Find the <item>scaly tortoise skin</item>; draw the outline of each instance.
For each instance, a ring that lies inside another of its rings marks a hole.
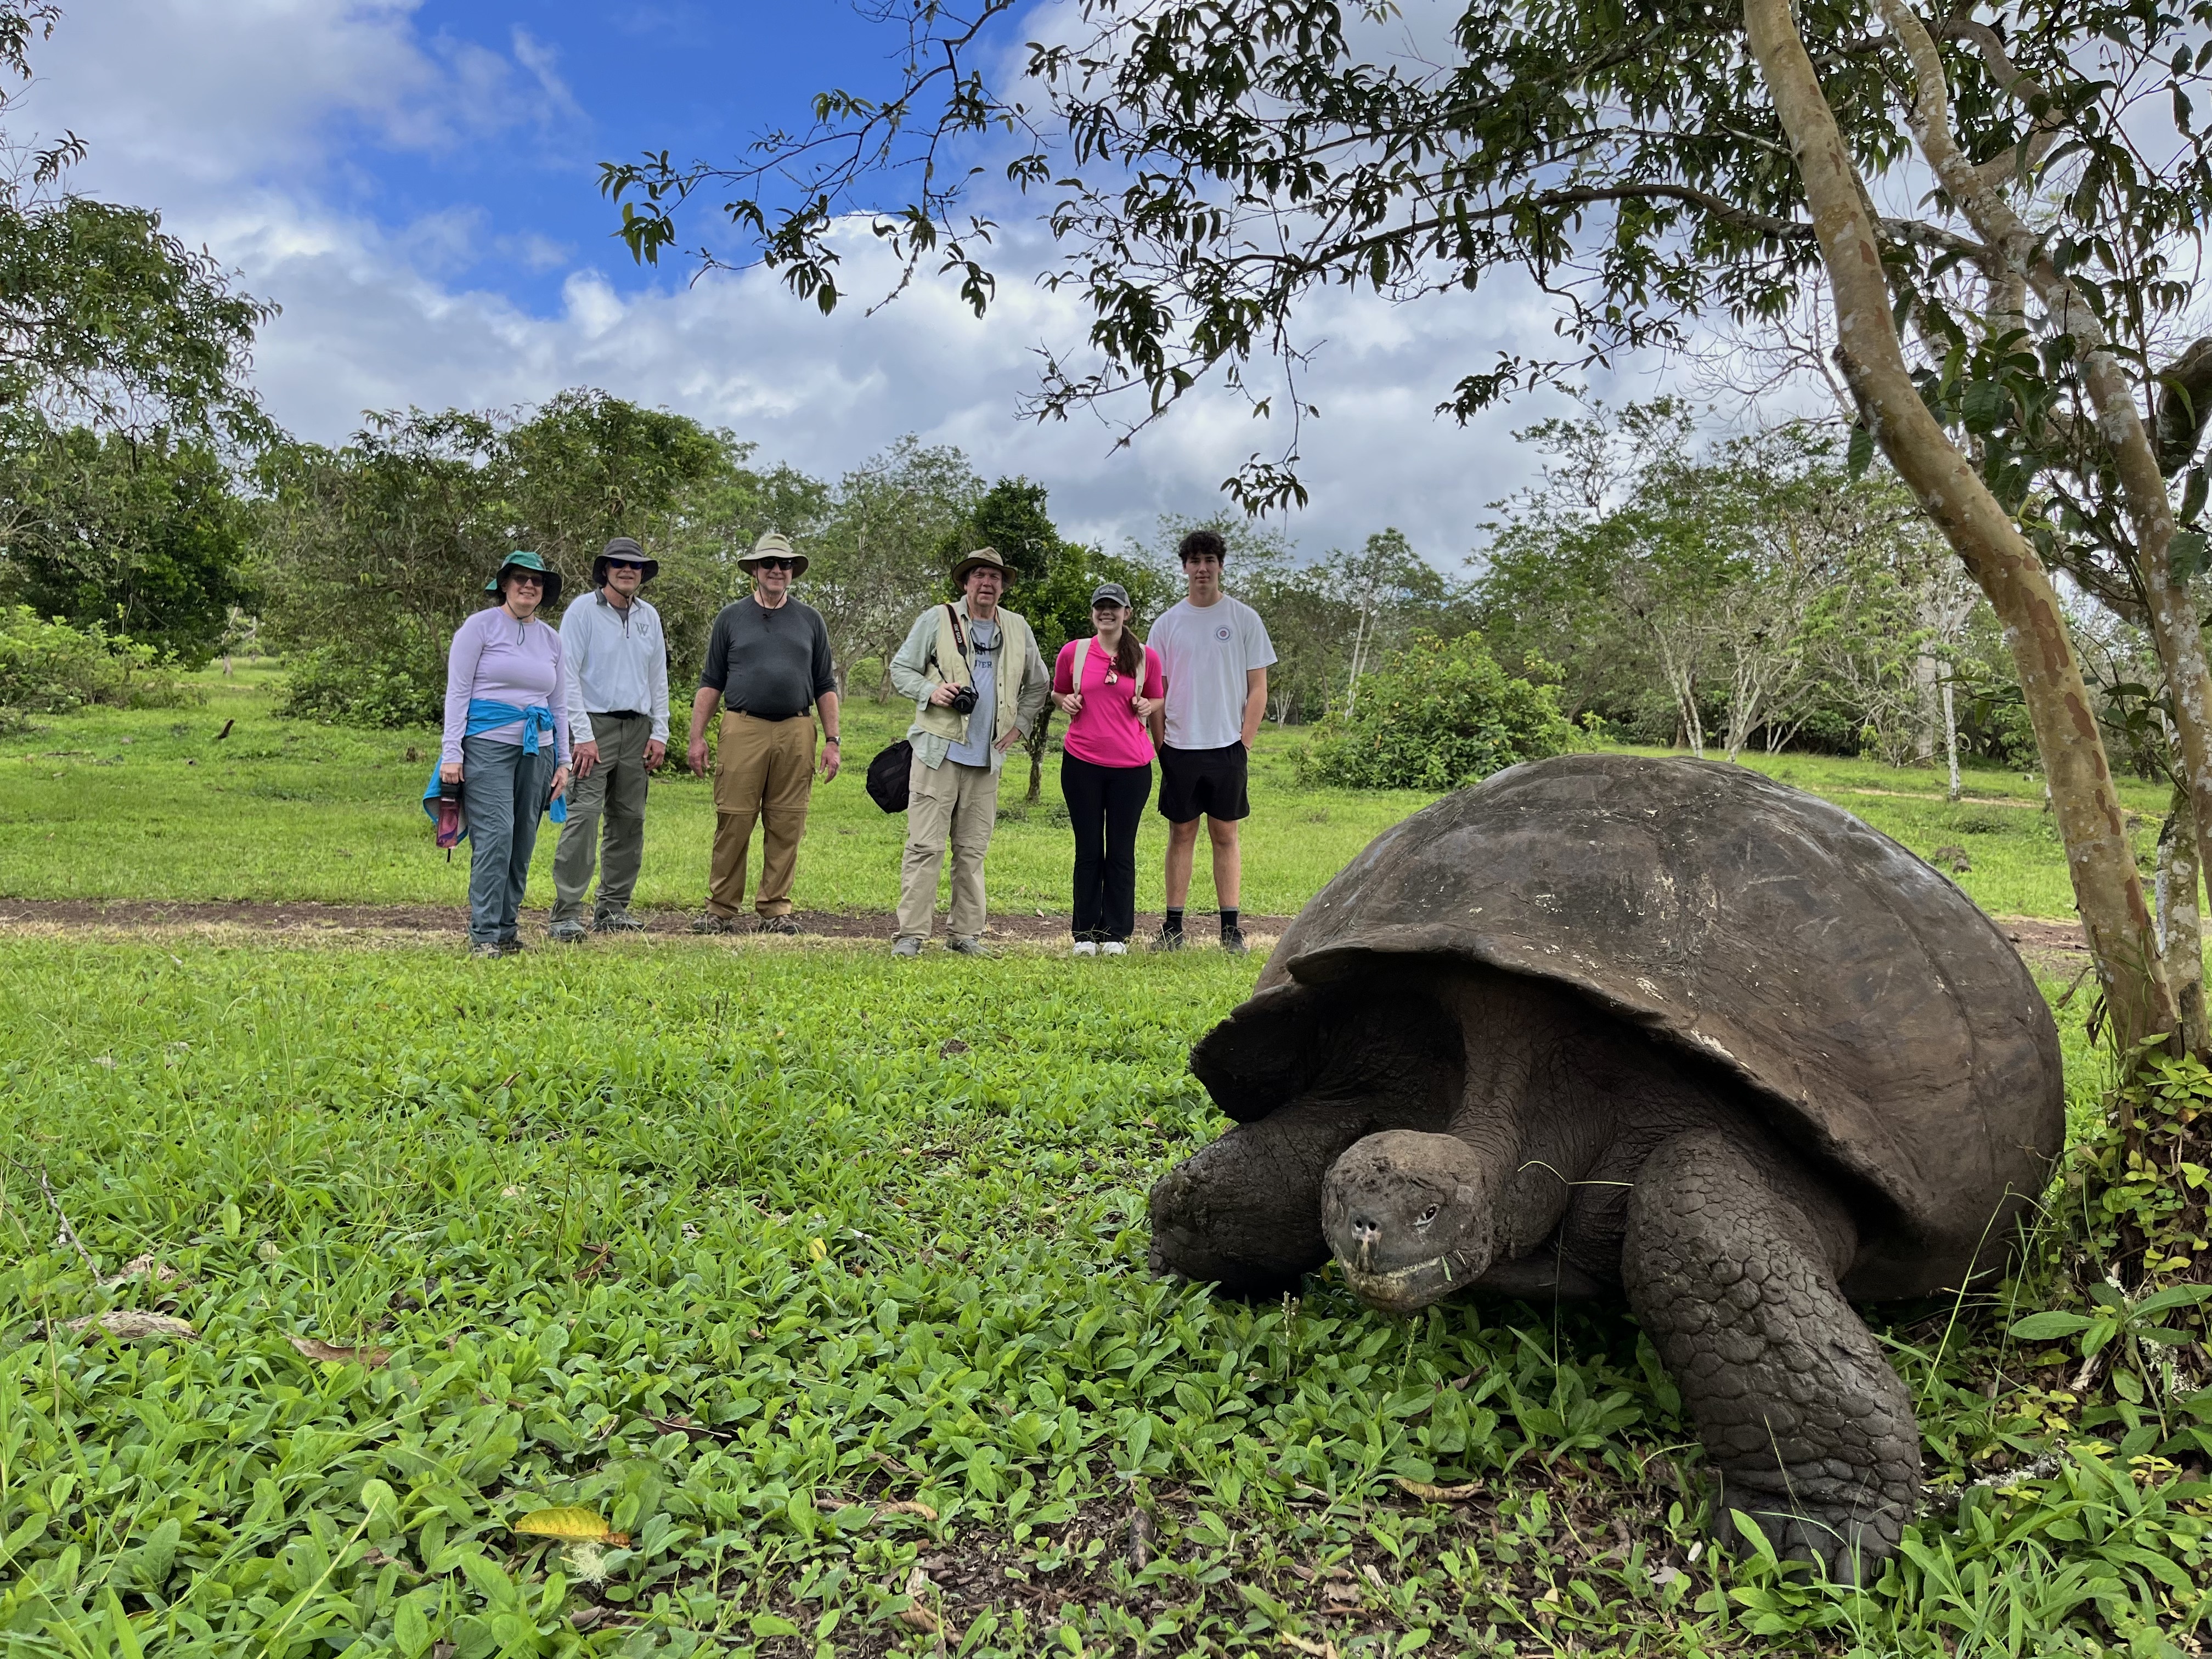
[[[1907,1393],[1849,1304],[1942,1291],[2000,1266],[2063,1141],[2064,1087],[2051,1013],[2004,935],[1952,884],[1903,848],[1831,805],[1731,765],[1613,756],[1571,756],[1514,768],[1430,807],[1376,839],[1293,921],[1249,999],[1194,1048],[1192,1069],[1237,1127],[1163,1177],[1151,1194],[1154,1267],[1247,1295],[1280,1293],[1334,1255],[1356,1291],[1377,1308],[1408,1311],[1471,1285],[1529,1297],[1624,1293],[1679,1386],[1723,1485],[1714,1513],[1746,1510],[1781,1547],[1851,1577],[1891,1553],[1919,1493],[1919,1439]]]

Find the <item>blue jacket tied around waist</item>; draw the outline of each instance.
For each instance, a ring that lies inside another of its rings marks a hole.
[[[544,704],[522,708],[495,701],[478,699],[469,702],[465,738],[520,722],[524,726],[522,746],[525,755],[535,755],[554,732],[551,709]],[[440,791],[440,763],[434,763],[422,798],[422,810],[434,823]],[[550,815],[555,823],[565,823],[568,815],[565,796],[552,799]],[[465,817],[460,839],[468,838]]]

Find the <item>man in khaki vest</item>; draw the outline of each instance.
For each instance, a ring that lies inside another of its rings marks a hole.
[[[961,600],[933,607],[918,617],[889,667],[893,687],[915,701],[915,718],[907,734],[914,750],[909,786],[908,822],[894,955],[917,957],[932,930],[939,874],[948,841],[953,855],[948,949],[969,956],[989,955],[981,939],[987,921],[983,863],[994,827],[1002,758],[1042,713],[1051,681],[1030,626],[1019,615],[999,608],[1008,574],[1000,554],[986,547],[967,555],[951,572]]]

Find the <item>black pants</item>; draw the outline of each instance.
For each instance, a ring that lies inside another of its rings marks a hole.
[[[1073,830],[1075,843],[1073,933],[1077,941],[1127,941],[1134,927],[1135,845],[1138,830],[1152,787],[1152,767],[1103,767],[1064,753],[1060,782]]]

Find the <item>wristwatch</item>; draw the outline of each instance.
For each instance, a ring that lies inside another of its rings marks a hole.
[[[842,746],[839,738],[835,735],[825,735],[823,742],[828,744]]]

